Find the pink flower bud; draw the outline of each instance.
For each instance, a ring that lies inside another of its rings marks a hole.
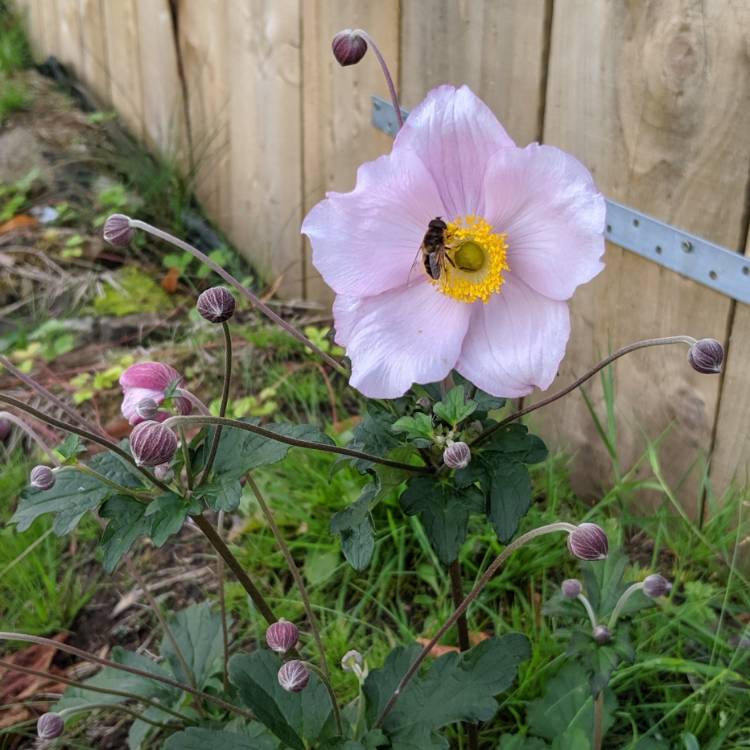
[[[563,596],[568,599],[575,599],[582,593],[582,583],[577,579],[566,579],[561,586]]]
[[[130,437],[130,448],[137,465],[153,467],[170,462],[177,450],[178,442],[176,435],[172,430],[155,421],[145,421],[136,426],[132,431]]]
[[[121,214],[114,214],[108,217],[104,225],[103,234],[105,241],[114,246],[120,247],[127,246],[130,242],[134,234],[134,230],[131,226],[131,221],[128,216]]]
[[[461,469],[466,467],[470,463],[471,457],[471,452],[469,446],[463,442],[453,442],[444,449],[443,456],[443,460],[446,466],[452,469]]]
[[[154,402],[157,406],[162,404],[166,397],[166,392],[171,388],[180,385],[183,378],[175,369],[166,364],[158,362],[144,362],[133,365],[125,370],[119,380],[124,396],[121,408],[122,413],[131,425],[136,425],[147,419],[139,415],[138,407],[143,401],[148,399]],[[192,406],[189,400],[183,397],[178,397],[172,401],[181,415],[191,414]],[[170,416],[167,411],[158,411],[151,419],[162,421]]]
[[[143,420],[153,420],[157,417],[159,410],[159,406],[155,400],[150,398],[145,398],[136,404],[136,414]]]
[[[154,473],[155,477],[161,481],[169,483],[174,479],[175,474],[172,468],[169,463],[165,463],[159,465],[154,468]]]
[[[288,652],[296,646],[299,636],[299,632],[296,626],[292,623],[284,619],[280,620],[270,625],[266,631],[266,641],[268,646],[274,651],[282,654]]]
[[[303,661],[299,660],[290,660],[282,665],[277,675],[278,681],[282,688],[290,692],[299,692],[303,690],[308,683],[310,675],[307,667]]]
[[[332,42],[332,49],[335,59],[343,66],[348,66],[358,63],[364,56],[368,48],[367,42],[362,36],[352,29],[345,29],[335,35]]]
[[[6,440],[10,434],[12,429],[10,421],[5,419],[0,419],[0,443]]]
[[[711,338],[705,338],[699,340],[689,348],[688,359],[691,366],[697,371],[704,374],[717,374],[721,372],[724,355],[724,350],[722,345],[718,340]]]
[[[53,472],[51,468],[45,465],[38,465],[31,470],[29,482],[32,487],[41,490],[50,490],[54,485],[56,480]]]
[[[662,576],[658,574],[653,574],[646,577],[643,582],[643,593],[652,598],[657,598],[668,594],[672,588],[672,584]]]
[[[582,523],[573,531],[569,534],[567,542],[568,548],[572,555],[581,560],[594,561],[606,559],[608,552],[608,541],[605,533],[598,525],[590,523]]]
[[[223,287],[213,287],[202,292],[197,301],[196,307],[199,313],[202,317],[210,322],[218,324],[228,320],[233,316],[235,309],[235,298],[228,290]]]
[[[64,720],[61,715],[53,712],[48,712],[39,717],[36,727],[38,740],[52,740],[61,736],[64,730]]]
[[[603,645],[607,643],[611,640],[611,634],[609,630],[606,626],[602,625],[598,625],[592,630],[592,635],[596,643],[600,645]]]

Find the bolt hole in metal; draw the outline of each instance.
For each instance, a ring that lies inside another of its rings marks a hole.
[[[611,233],[612,231],[612,227],[609,223],[608,225],[607,223],[606,228],[607,233]]]
[[[632,220],[632,223],[635,228],[639,227],[639,220],[636,218]]]
[[[681,243],[681,247],[684,252],[688,253],[692,252],[693,248],[693,243],[687,240],[683,240]]]
[[[750,267],[746,266],[745,266],[742,268],[742,272],[744,276],[750,275]]]
[[[656,245],[655,250],[656,254],[661,255],[663,251],[662,247],[660,245]]]
[[[712,269],[709,273],[709,277],[713,280],[715,280],[718,278],[718,274],[713,270]]]

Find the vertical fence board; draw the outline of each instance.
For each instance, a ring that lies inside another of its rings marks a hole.
[[[488,103],[514,139],[522,145],[539,138],[545,44],[547,3],[543,0],[470,0],[402,0],[401,77],[404,105],[415,106],[430,88],[443,83],[467,84]]]
[[[79,4],[79,0],[57,0],[58,19],[59,23],[58,34],[59,42],[58,57],[61,62],[72,71],[74,76],[80,76],[82,67],[82,35]]]
[[[388,63],[393,76],[398,80],[399,33],[399,8],[397,0],[384,0],[376,4],[360,0],[304,0],[303,5],[303,38],[302,71],[304,162],[304,213],[322,198],[326,190],[346,191],[353,187],[358,163],[373,159],[389,150],[393,140],[371,126],[371,94],[378,94],[387,98],[387,87],[377,61],[371,51],[359,65],[343,68],[336,63],[331,51],[331,42],[335,33],[346,28],[363,28],[372,36]],[[331,293],[311,264],[308,244],[306,244],[304,291],[306,297],[319,301],[330,299]]]
[[[554,7],[544,141],[570,150],[591,168],[599,185],[606,195],[731,248],[740,248],[750,142],[750,105],[736,92],[748,90],[747,26],[743,29],[735,5],[713,0],[697,5],[686,0],[662,2],[598,3],[570,0]],[[608,246],[606,271],[576,295],[573,305],[573,335],[559,381],[567,382],[608,351],[638,338],[682,333],[723,338],[731,305],[725,297],[623,250]],[[709,449],[720,380],[693,372],[686,364],[685,351],[670,347],[631,355],[617,364],[616,398],[622,466],[629,468],[645,447],[644,435],[654,439],[671,425],[675,428],[664,436],[659,451],[668,477],[675,483],[687,475],[698,453]],[[582,454],[577,468],[600,486],[609,479],[609,462],[581,398],[571,397],[548,414],[548,426],[557,428],[560,446]],[[694,481],[682,486],[683,503],[694,510],[697,494]],[[600,388],[592,388],[598,413],[604,413]]]
[[[41,30],[45,53],[41,56],[45,58],[50,55],[59,55],[60,48],[59,33],[59,17],[57,5],[57,0],[41,0],[40,5],[42,23]]]
[[[231,210],[230,235],[241,251],[251,257],[259,270],[268,280],[283,275],[280,288],[287,297],[300,297],[302,293],[302,241],[299,232],[302,204],[302,151],[300,77],[300,8],[297,0],[279,0],[271,4],[260,0],[230,0],[226,46],[229,54]]]
[[[102,0],[80,0],[80,18],[82,42],[80,78],[96,97],[101,104],[106,105],[110,103],[110,80],[105,39],[105,31],[104,12],[102,6]]]
[[[25,30],[28,38],[33,58],[36,62],[40,62],[45,57],[46,53],[44,41],[41,0],[16,0],[15,4],[15,8],[20,17],[23,21]]]

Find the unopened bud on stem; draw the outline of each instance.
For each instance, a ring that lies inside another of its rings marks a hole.
[[[106,221],[104,225],[103,234],[105,241],[114,246],[121,247],[127,246],[130,242],[134,234],[134,230],[131,226],[131,221],[129,217],[123,214],[112,214]]]
[[[653,574],[646,577],[643,582],[642,589],[643,593],[652,598],[657,598],[668,594],[672,588],[672,584],[665,578],[658,574]]]
[[[471,458],[471,452],[469,446],[463,442],[453,442],[446,447],[443,453],[443,460],[446,466],[452,469],[462,469],[469,465]]]
[[[688,359],[691,366],[697,371],[704,374],[717,374],[721,372],[724,356],[724,350],[722,345],[718,340],[711,338],[705,338],[699,340],[689,348]]]
[[[39,717],[37,721],[37,736],[39,740],[52,740],[61,736],[64,730],[64,719],[60,714],[52,712],[48,712]]]
[[[277,677],[278,681],[282,688],[290,692],[300,692],[307,686],[310,676],[309,670],[303,661],[299,660],[291,660],[284,663],[279,670]]]
[[[130,437],[130,448],[137,465],[155,467],[161,464],[169,463],[176,453],[178,446],[178,441],[174,431],[155,421],[145,421],[135,427],[132,431]]]
[[[367,41],[355,30],[349,29],[345,29],[335,35],[332,42],[332,49],[335,59],[343,66],[348,66],[358,63],[364,56],[368,48]]]
[[[268,646],[275,652],[283,654],[289,651],[295,647],[298,641],[299,633],[298,628],[292,623],[284,619],[280,619],[268,627],[266,631],[266,641]]]
[[[592,635],[595,641],[599,645],[603,645],[607,643],[611,640],[611,635],[610,631],[606,626],[602,625],[598,625],[593,628]]]
[[[33,468],[30,473],[29,483],[33,487],[40,490],[49,490],[55,485],[55,476],[52,469],[45,465],[38,465]]]
[[[135,409],[137,416],[144,420],[154,420],[159,411],[159,406],[155,400],[150,398],[145,398],[136,405]]]
[[[608,541],[605,532],[598,525],[591,523],[582,523],[575,528],[569,535],[567,540],[568,548],[572,555],[582,560],[593,561],[603,560],[607,558],[608,550]]]
[[[563,596],[568,599],[574,600],[582,593],[582,583],[577,579],[566,579],[561,586]]]
[[[197,301],[196,307],[199,313],[202,317],[210,322],[218,324],[228,320],[233,316],[235,309],[235,298],[228,290],[223,287],[213,287],[202,292]]]

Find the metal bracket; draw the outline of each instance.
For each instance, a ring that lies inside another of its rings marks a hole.
[[[606,236],[609,241],[743,303],[750,304],[750,258],[674,227],[607,198]],[[372,96],[372,125],[393,137],[399,129],[393,104],[379,97]],[[402,115],[405,120],[409,112],[402,108]]]

